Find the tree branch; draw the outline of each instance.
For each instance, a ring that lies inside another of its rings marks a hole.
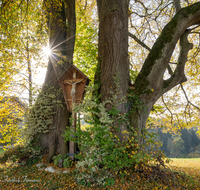
[[[166,108],[170,113],[171,115],[171,125],[173,121],[173,114],[169,108],[168,107],[164,100],[164,97],[162,95],[162,101]]]
[[[182,84],[180,84],[180,86],[183,92],[188,103],[192,105],[194,107],[199,111],[200,111],[200,108],[192,103],[189,99],[187,95],[185,90],[184,89]]]
[[[151,50],[146,44],[139,39],[133,34],[129,32],[128,31],[128,36],[134,39],[136,42],[149,51]]]
[[[177,65],[177,63],[173,62],[169,62],[169,64],[172,64]]]
[[[160,11],[157,16],[156,15],[154,19],[156,22],[157,19],[164,10],[165,9],[170,5],[173,3],[171,1],[170,3],[164,6]]]
[[[140,3],[141,4],[145,11],[145,15],[148,14],[148,12],[147,14],[148,9],[144,4],[144,3],[139,0],[135,0],[135,3]]]
[[[181,9],[180,0],[173,0],[174,5],[176,10],[176,13]]]
[[[190,6],[181,9],[177,13],[172,19],[164,28],[161,33],[159,37],[154,44],[147,58],[144,63],[140,72],[136,79],[134,86],[135,86],[135,93],[139,94],[143,94],[147,89],[149,90],[154,89],[152,95],[155,99],[159,98],[162,94],[166,92],[175,86],[181,83],[186,81],[186,78],[184,74],[184,67],[187,60],[187,53],[192,48],[190,43],[188,47],[188,43],[187,37],[188,33],[184,33],[189,26],[200,24],[200,1]],[[163,76],[168,66],[173,52],[177,43],[180,38],[184,38],[180,41],[184,41],[187,45],[179,43],[182,47],[181,54],[179,57],[178,64],[172,77],[164,82]],[[183,35],[185,37],[180,37]],[[150,96],[148,99],[150,100]]]
[[[169,73],[171,76],[174,74],[169,64],[167,68]]]
[[[178,84],[186,81],[187,80],[184,71],[185,65],[187,61],[187,57],[189,50],[191,50],[193,48],[193,44],[189,43],[188,39],[187,38],[190,32],[189,30],[186,30],[182,36],[181,35],[180,42],[180,51],[178,61],[178,63],[173,75],[167,80],[165,80],[163,84],[164,88],[167,86],[165,92],[169,90]]]
[[[22,86],[29,91],[31,90],[24,84],[18,83],[11,83],[11,85],[17,85]]]

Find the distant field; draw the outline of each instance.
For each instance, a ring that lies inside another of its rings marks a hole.
[[[170,165],[174,167],[181,168],[191,168],[200,171],[200,158],[175,158],[171,159]]]
[[[169,164],[171,165],[174,170],[183,172],[187,175],[191,176],[195,180],[198,185],[200,185],[200,158],[179,158],[177,159],[173,158]],[[197,187],[200,188],[200,186]]]
[[[171,158],[171,160],[181,160],[179,161],[183,160],[187,161],[194,160],[200,160],[200,158]]]

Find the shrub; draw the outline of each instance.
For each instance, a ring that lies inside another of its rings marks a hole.
[[[84,120],[91,124],[91,126],[82,130],[77,128],[76,132],[69,130],[71,129],[66,130],[64,137],[67,141],[69,140],[78,143],[81,151],[82,152],[74,156],[79,160],[76,165],[76,176],[79,184],[90,186],[92,184],[96,184],[100,186],[104,186],[109,183],[113,183],[114,180],[117,174],[124,176],[126,173],[126,168],[133,168],[137,165],[149,162],[156,153],[150,147],[149,151],[145,150],[145,145],[139,147],[137,139],[138,137],[138,130],[131,128],[129,120],[128,114],[124,113],[121,113],[115,108],[119,105],[126,102],[125,98],[118,100],[117,97],[118,93],[113,93],[113,97],[101,103],[100,103],[93,97],[90,99],[86,99],[83,104],[82,103],[73,108],[76,113],[81,112],[84,116]],[[147,145],[154,142],[151,136],[145,141]],[[112,109],[108,111],[105,105],[110,104]],[[125,126],[129,129],[129,131],[125,129],[121,131],[120,127]],[[93,88],[89,87],[88,91]],[[140,108],[143,105],[139,104]],[[143,134],[146,132],[144,130]]]
[[[0,162],[3,163],[10,161],[14,163],[23,164],[21,165],[28,164],[33,164],[37,162],[41,159],[40,153],[42,149],[38,147],[28,146],[16,145],[16,146],[9,148],[6,150],[2,158],[0,158]]]
[[[73,163],[70,159],[66,154],[64,155],[60,154],[58,155],[53,157],[54,163],[54,165],[58,166],[59,164],[59,162],[62,158],[63,162],[63,167],[67,168],[72,167]]]

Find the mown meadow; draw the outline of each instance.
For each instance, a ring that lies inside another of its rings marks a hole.
[[[93,186],[89,187],[78,185],[74,176],[75,167],[69,168],[67,173],[62,173],[59,175],[55,173],[50,173],[43,170],[39,170],[35,163],[31,165],[19,166],[15,164],[7,162],[6,164],[0,164],[0,189],[4,190],[27,189],[45,189],[49,190],[58,189],[99,189]],[[163,183],[159,180],[151,180],[146,176],[142,175],[138,172],[132,172],[126,170],[127,176],[123,178],[116,178],[115,183],[111,182],[106,184],[104,188],[99,188],[100,189],[108,189],[139,190],[137,189],[145,190],[152,189],[156,190],[165,189],[192,189],[196,190],[200,189],[200,158],[196,158],[194,159],[171,159],[168,166],[174,171],[175,178],[169,178],[169,183]],[[60,168],[56,167],[53,163],[49,164],[45,162],[46,158],[44,157],[38,162],[43,162],[49,166],[53,166],[60,170],[66,170],[66,168]],[[174,180],[179,180],[179,186],[173,187]],[[4,151],[0,148],[0,156],[2,156]]]

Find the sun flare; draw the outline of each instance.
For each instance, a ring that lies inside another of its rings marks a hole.
[[[50,56],[51,54],[51,49],[50,48],[46,46],[47,47],[44,47],[42,48],[43,52],[46,56]]]

